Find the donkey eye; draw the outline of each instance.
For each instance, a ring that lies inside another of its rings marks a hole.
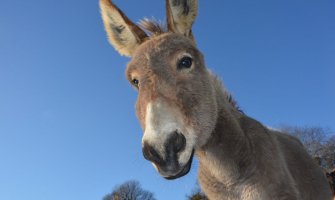
[[[132,84],[137,87],[138,87],[139,83],[139,80],[134,78],[133,80],[132,78]]]
[[[191,67],[192,65],[192,58],[190,57],[184,57],[178,62],[177,67],[179,69],[187,69]]]

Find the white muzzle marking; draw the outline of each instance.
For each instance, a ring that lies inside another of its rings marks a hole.
[[[165,143],[172,133],[177,131],[185,136],[186,140],[186,146],[184,150],[178,154],[178,161],[181,166],[187,163],[192,153],[194,146],[196,137],[193,133],[192,129],[188,128],[183,120],[181,112],[176,108],[172,107],[164,101],[160,100],[156,100],[147,104],[146,112],[145,125],[146,128],[142,140],[142,144],[146,142],[155,148],[155,149],[160,155],[164,160],[166,155],[165,150]]]

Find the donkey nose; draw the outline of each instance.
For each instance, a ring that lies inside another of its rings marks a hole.
[[[186,145],[186,139],[184,135],[176,131],[172,133],[171,133],[167,140],[164,143],[164,147],[165,153],[164,151],[165,157],[165,161],[162,157],[153,146],[152,146],[146,142],[143,143],[142,151],[143,153],[144,158],[158,165],[162,166],[167,164],[169,164],[164,162],[172,161],[176,161],[178,153],[184,150]]]
[[[142,151],[144,158],[148,160],[157,164],[161,164],[163,163],[163,159],[162,158],[159,154],[154,148],[155,147],[153,147],[146,142],[145,141],[142,147]]]
[[[167,151],[167,152],[171,151],[175,153],[176,154],[184,149],[186,145],[186,139],[184,135],[176,131],[174,132],[173,132],[171,136],[166,143]]]
[[[165,142],[164,146],[165,148],[165,152],[166,164],[172,167],[176,165],[178,165],[178,160],[179,152],[181,152],[185,149],[186,145],[186,139],[183,134],[179,133],[176,131],[172,133]]]

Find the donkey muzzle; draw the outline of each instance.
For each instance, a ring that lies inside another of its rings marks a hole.
[[[178,160],[180,155],[186,147],[186,139],[184,135],[176,131],[171,133],[164,143],[162,152],[159,152],[153,145],[146,142],[143,143],[142,151],[145,159],[151,161],[156,167],[158,171],[164,178],[169,179],[174,179],[182,176],[188,173],[190,169],[193,153],[192,154],[190,159],[188,163],[181,165]]]

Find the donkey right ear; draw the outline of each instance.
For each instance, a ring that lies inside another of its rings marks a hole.
[[[193,38],[192,31],[192,26],[198,12],[198,0],[166,0],[167,19],[168,29],[173,32],[182,34],[189,37]]]
[[[147,36],[147,34],[139,27],[136,24],[129,20],[119,8],[109,0],[100,0],[100,6],[103,23],[108,37],[109,41],[116,50],[122,55],[131,57],[133,53],[137,46],[138,46],[144,41]]]

